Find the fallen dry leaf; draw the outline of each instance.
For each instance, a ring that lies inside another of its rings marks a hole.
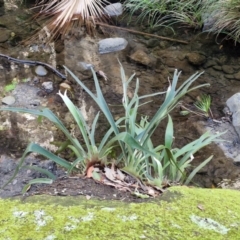
[[[124,181],[125,177],[125,174],[122,173],[124,172],[122,172],[118,169],[117,168],[116,178],[122,181]]]
[[[114,169],[112,167],[111,169],[107,167],[104,168],[105,174],[105,175],[109,180],[114,181],[116,180],[116,174]]]
[[[94,166],[90,166],[87,170],[87,175],[86,173],[87,178],[91,178],[92,177],[92,173],[94,169]]]
[[[202,211],[204,211],[204,207],[200,204],[196,207]]]

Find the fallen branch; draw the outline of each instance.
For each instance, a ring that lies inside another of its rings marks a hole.
[[[146,33],[130,29],[124,28],[119,27],[110,25],[104,23],[96,22],[95,24],[100,26],[109,27],[107,28],[112,28],[120,30],[129,32],[142,35],[148,36],[161,39],[164,40],[175,42],[178,42],[184,44],[189,44],[189,42],[181,40],[169,38],[167,37],[160,36],[153,34]]]
[[[18,59],[10,57],[11,56],[5,55],[0,53],[0,58],[4,58],[11,62],[14,62],[20,64],[24,64],[36,66],[39,65],[43,66],[49,69],[59,77],[63,79],[67,79],[65,78],[67,77],[50,65],[49,64],[37,61],[25,60]]]

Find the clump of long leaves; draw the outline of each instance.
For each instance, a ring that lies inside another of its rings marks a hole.
[[[135,76],[133,75],[127,80],[122,65],[121,68],[121,76],[123,88],[123,99],[122,103],[125,111],[125,116],[119,119],[117,123],[115,121],[102,94],[97,77],[93,70],[93,74],[96,90],[96,95],[91,92],[67,67],[66,69],[70,74],[79,84],[92,98],[96,102],[108,121],[116,136],[111,141],[118,141],[122,151],[116,160],[117,165],[124,166],[122,170],[139,179],[161,188],[163,183],[167,180],[171,182],[175,181],[189,183],[196,173],[200,169],[210,161],[211,157],[205,160],[186,178],[186,170],[190,165],[193,158],[193,154],[203,147],[207,145],[222,134],[211,136],[208,132],[195,141],[190,143],[181,149],[176,148],[172,149],[172,142],[174,138],[173,133],[173,125],[169,113],[177,106],[179,99],[187,93],[191,91],[204,86],[209,86],[205,84],[190,88],[191,84],[203,73],[193,75],[188,79],[177,89],[177,84],[180,73],[176,70],[174,73],[173,80],[167,91],[143,96],[138,96],[139,80],[137,79],[133,97],[130,100],[127,94],[129,85]],[[166,94],[164,101],[150,121],[147,120],[147,117],[143,117],[139,124],[137,121],[137,116],[139,113],[140,101],[146,98],[153,97],[160,94]],[[163,119],[169,116],[169,121],[166,131],[165,144],[156,146],[153,146],[152,139],[152,135]],[[119,124],[124,120],[122,131],[119,130]]]
[[[236,42],[239,42],[240,30],[240,1],[236,0],[224,1],[226,0],[218,0],[220,1],[216,1],[214,5],[209,9],[208,13],[209,17],[213,19],[215,21],[212,21],[212,25],[207,31],[217,35],[217,36],[222,33],[226,35],[225,39],[232,39]]]
[[[182,0],[173,0],[161,1],[153,0],[155,1],[149,0],[126,0],[124,4],[126,10],[130,12],[130,16],[136,14],[139,21],[146,21],[152,28],[160,26],[168,27],[174,24],[177,24],[182,26],[189,27],[197,29],[201,28],[203,24],[202,16],[209,8],[216,1],[214,0],[203,1],[189,0],[188,1]]]
[[[210,95],[204,94],[199,97],[199,98],[194,104],[200,111],[204,113],[206,117],[212,116],[210,117],[213,118],[213,115],[211,111],[211,99]]]
[[[161,21],[162,17],[163,17],[167,10],[167,1],[163,1],[153,0],[154,1],[148,0],[143,0],[145,1],[139,0],[129,0],[125,1],[124,6],[125,10],[129,12],[131,18],[134,14],[138,15],[137,20],[141,22],[147,20],[148,25],[153,28],[157,26]]]
[[[207,85],[209,84],[205,84],[190,88],[191,84],[202,74],[197,73],[193,75],[177,88],[178,79],[180,74],[177,70],[174,73],[173,80],[166,92],[161,92],[142,96],[138,96],[139,80],[137,79],[133,97],[130,99],[127,93],[130,82],[134,79],[134,74],[127,80],[123,68],[121,65],[121,74],[123,89],[123,100],[122,104],[126,114],[116,121],[115,121],[101,90],[95,71],[92,69],[96,92],[95,94],[90,90],[67,68],[66,69],[69,73],[97,104],[109,123],[110,127],[103,137],[100,143],[95,143],[95,132],[99,114],[97,114],[91,126],[90,130],[81,112],[71,101],[66,94],[58,93],[68,108],[74,119],[83,137],[83,143],[73,137],[64,125],[53,112],[46,108],[41,110],[34,110],[8,107],[2,108],[0,110],[17,112],[28,113],[47,118],[59,128],[65,135],[68,142],[66,146],[72,150],[76,157],[74,162],[70,163],[38,145],[34,143],[29,144],[21,159],[19,164],[14,174],[7,184],[15,177],[22,165],[27,154],[31,152],[36,152],[52,160],[69,171],[77,170],[83,173],[91,166],[96,163],[104,165],[108,165],[110,161],[109,155],[115,145],[120,146],[121,152],[114,160],[115,166],[121,169],[134,177],[142,183],[147,183],[162,188],[166,182],[182,182],[189,183],[198,170],[210,161],[211,157],[205,160],[188,176],[186,176],[186,170],[191,164],[193,158],[193,154],[203,147],[210,143],[222,134],[211,136],[207,133],[180,149],[172,147],[174,137],[172,120],[169,114],[177,105],[180,98],[190,91]],[[153,117],[148,121],[148,117],[143,117],[139,123],[137,120],[140,105],[148,103],[140,103],[143,99],[156,96],[160,94],[166,94],[165,99]],[[154,132],[163,119],[168,116],[168,123],[165,136],[165,143],[154,146],[152,142],[152,136]],[[25,189],[30,185],[38,182],[51,183],[54,179],[53,175],[45,170],[39,170],[47,175],[51,179],[36,179],[29,182]]]
[[[9,107],[5,107],[0,109],[2,111],[9,111],[21,113],[27,113],[35,115],[41,118],[43,117],[49,120],[65,134],[66,140],[61,146],[71,149],[74,154],[76,159],[71,163],[35,143],[30,143],[24,153],[21,159],[19,164],[10,180],[2,187],[4,187],[14,179],[20,169],[23,165],[25,157],[30,153],[34,152],[44,156],[50,159],[62,167],[66,169],[70,173],[73,169],[84,173],[88,167],[95,163],[107,165],[108,161],[107,157],[112,150],[113,146],[113,141],[109,141],[110,136],[112,133],[113,129],[110,128],[103,137],[101,142],[97,145],[95,141],[95,134],[96,126],[99,116],[99,112],[95,117],[91,126],[89,127],[83,115],[80,110],[76,107],[68,97],[65,91],[64,95],[60,92],[58,93],[67,107],[74,119],[80,131],[83,138],[83,142],[82,143],[71,134],[61,121],[50,109],[46,108],[41,110],[20,108]],[[55,180],[55,176],[49,172],[40,168],[36,168],[36,169],[49,177],[49,179],[35,179],[29,182],[29,184],[25,187],[25,191],[29,185],[36,183],[52,183],[52,180]]]
[[[201,1],[191,0],[189,1],[174,1],[174,2],[171,6],[172,9],[169,9],[167,19],[163,22],[167,25],[171,25],[176,24],[186,27],[194,28],[195,29],[199,29],[201,28],[203,24],[202,19],[202,15],[206,6],[206,2],[204,3]]]

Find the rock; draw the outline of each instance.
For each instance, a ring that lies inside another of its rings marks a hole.
[[[42,83],[42,85],[46,92],[48,93],[52,92],[54,88],[53,87],[53,83],[50,81]]]
[[[206,59],[205,55],[204,55],[200,53],[194,52],[192,53],[188,53],[186,56],[189,62],[190,63],[196,66],[199,66],[205,63],[207,59]]]
[[[2,100],[2,103],[6,105],[10,105],[14,104],[16,100],[15,99],[13,96],[6,96],[8,97],[4,97]]]
[[[204,68],[208,68],[218,64],[215,62],[217,61],[212,60],[208,60],[203,66]]]
[[[144,50],[139,49],[129,56],[132,61],[139,63],[143,65],[151,67],[155,66],[156,62],[156,58],[155,60],[154,58],[149,56],[148,54],[143,51]]]
[[[235,129],[239,136],[240,136],[240,93],[237,93],[228,99],[226,103],[228,107],[232,113],[232,123]]]
[[[146,44],[148,48],[152,48],[158,46],[159,44],[159,39],[157,39],[151,38],[153,39],[149,39]]]
[[[92,64],[84,62],[78,62],[77,65],[83,69],[81,70],[91,70],[89,69],[94,68],[94,66]]]
[[[6,42],[9,38],[10,36],[10,31],[4,28],[0,28],[0,43]]]
[[[217,65],[214,65],[212,68],[218,71],[222,71],[222,67]]]
[[[111,4],[105,7],[104,10],[105,13],[110,16],[118,16],[122,14],[123,12],[123,8],[121,3],[113,3],[115,4]]]
[[[211,29],[214,24],[216,21],[218,17],[217,18],[218,14],[218,11],[216,10],[214,11],[213,11],[209,13],[203,13],[202,16],[203,26],[202,30],[203,32]]]
[[[234,73],[234,77],[236,80],[240,80],[240,72],[239,72],[235,74]]]
[[[34,85],[35,84],[39,83],[40,80],[39,79],[37,76],[34,76],[33,81]]]
[[[238,206],[238,202],[240,198],[240,191],[225,189],[204,189],[193,187],[172,187],[163,193],[160,199],[155,198],[153,202],[136,203],[126,203],[119,201],[108,201],[93,199],[88,200],[83,196],[64,196],[37,195],[24,198],[24,200],[10,199],[0,199],[1,211],[0,219],[1,223],[1,239],[19,239],[19,233],[21,233],[21,239],[33,239],[37,240],[48,239],[136,239],[136,235],[140,239],[193,239],[193,236],[198,236],[194,239],[239,239],[239,227],[240,211]],[[118,227],[114,227],[111,223],[116,223]],[[131,229],[131,231],[126,232],[126,229]],[[101,232],[101,237],[96,237]],[[146,231],[146,226],[155,226],[149,227]]]
[[[38,65],[35,69],[35,73],[40,76],[46,76],[48,72],[47,72],[46,68],[40,65]]]
[[[234,79],[234,75],[230,74],[225,74],[224,77],[228,79]]]
[[[227,65],[223,65],[222,68],[223,72],[227,74],[233,74],[234,72],[234,70],[232,66]]]
[[[15,106],[23,108],[28,108],[35,107],[36,105],[36,101],[44,102],[43,99],[42,99],[37,96],[37,92],[39,91],[39,88],[35,86],[33,86],[29,84],[18,84],[12,93],[16,99],[16,103],[13,105]]]
[[[98,50],[100,54],[110,53],[113,52],[120,51],[126,48],[126,47],[128,43],[124,38],[109,38],[101,40],[100,40],[98,44],[99,44],[99,50]]]

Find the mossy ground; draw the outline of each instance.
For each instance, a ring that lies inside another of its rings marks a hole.
[[[0,239],[17,240],[49,240],[54,239],[65,240],[92,239],[90,240],[117,239],[162,239],[166,240],[197,239],[226,239],[230,240],[240,239],[240,192],[231,190],[215,189],[203,189],[183,187],[172,187],[170,191],[171,200],[146,203],[129,204],[120,202],[111,202],[87,200],[82,198],[77,198],[41,196],[30,199],[24,203],[17,200],[8,200],[4,199],[0,200]],[[194,216],[199,220],[199,224],[195,223],[190,219]],[[202,218],[202,222],[198,219]]]

